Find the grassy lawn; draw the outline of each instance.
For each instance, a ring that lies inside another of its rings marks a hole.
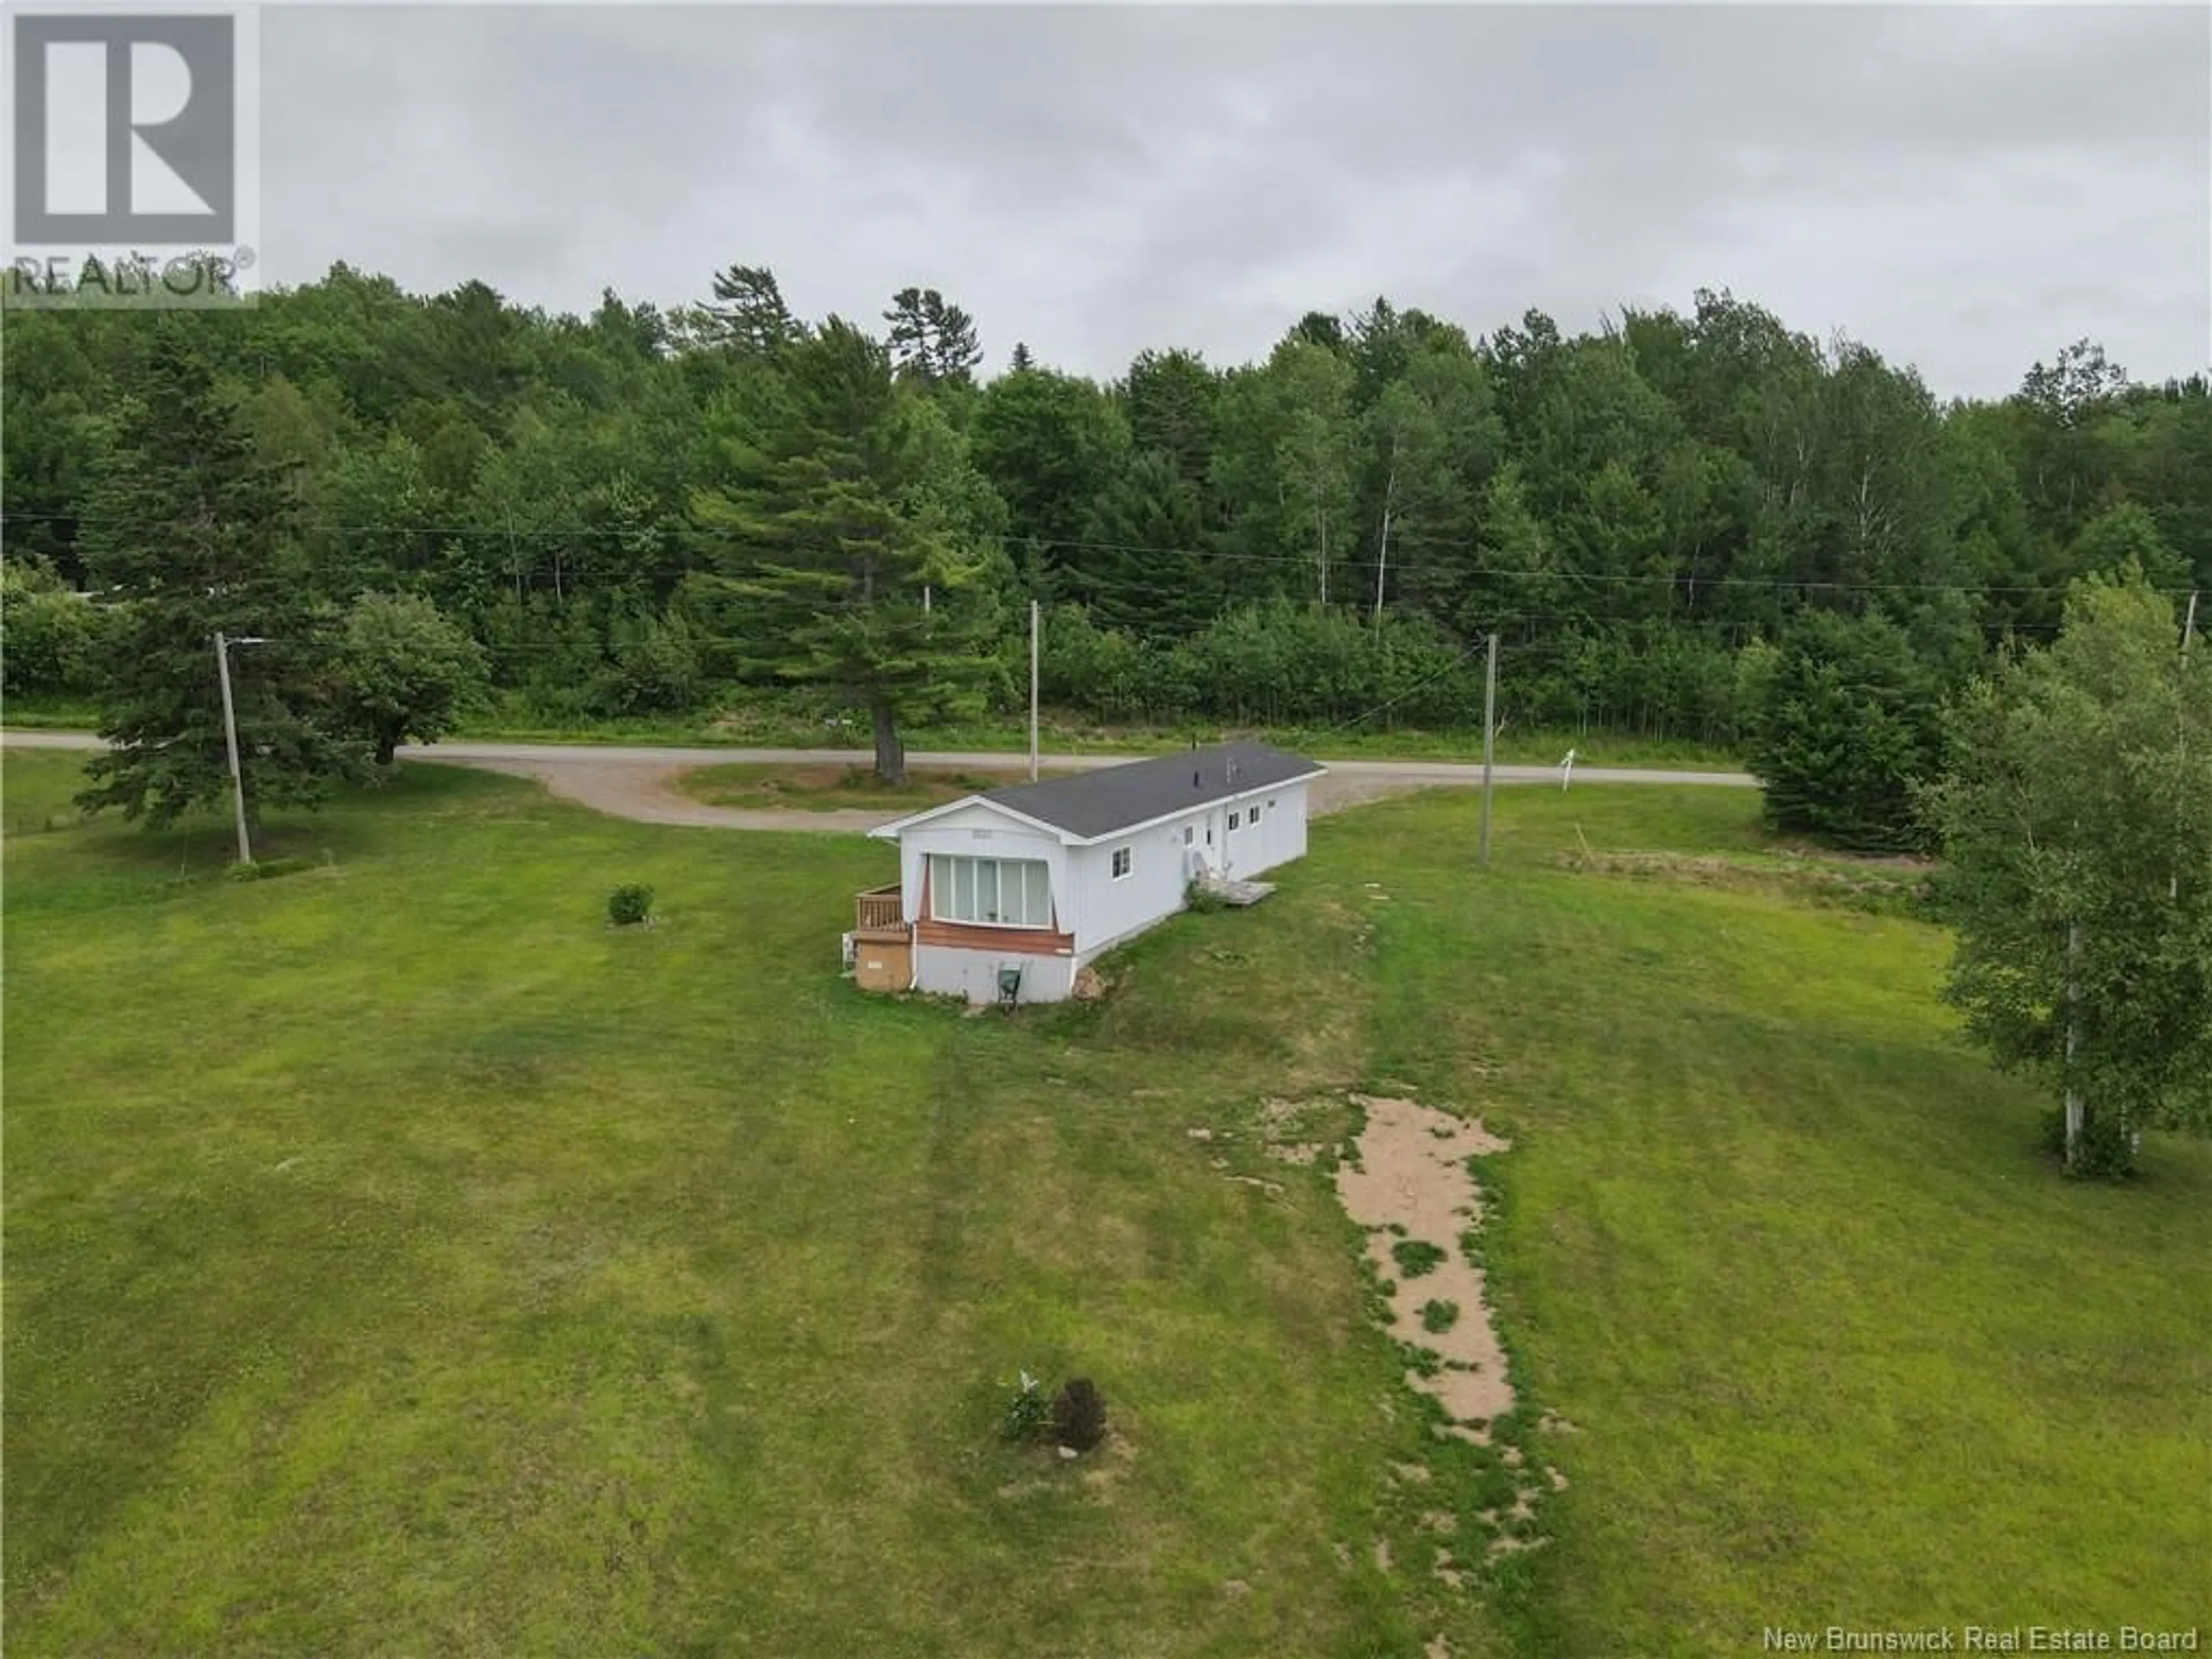
[[[711,805],[754,809],[916,811],[1025,780],[1025,772],[1017,769],[1000,774],[910,769],[904,785],[882,784],[869,768],[836,765],[798,766],[762,763],[720,765],[696,769],[679,774],[675,782],[686,794]],[[1066,775],[1062,772],[1044,769],[1041,779]]]
[[[1754,1654],[1762,1626],[2204,1622],[2212,1148],[2158,1138],[2131,1191],[2067,1185],[2029,1148],[2038,1102],[1964,1049],[1932,998],[1945,942],[1921,923],[1818,902],[1766,853],[1747,791],[1503,792],[1491,873],[1472,870],[1473,798],[1410,797],[1325,820],[1266,905],[1176,921],[1125,954],[1106,1002],[998,1018],[861,997],[833,971],[853,890],[891,878],[890,849],[847,838],[661,830],[604,820],[509,780],[416,765],[386,793],[276,831],[315,867],[258,884],[225,882],[221,819],[160,836],[73,820],[75,757],[7,753],[7,1640],[11,1655],[1418,1655],[1441,1632],[1457,1657]],[[1261,1103],[1403,1083],[1507,1132],[1484,1249],[1524,1409],[1562,1413],[1573,1432],[1506,1424],[1504,1438],[1571,1483],[1539,1517],[1552,1541],[1462,1591],[1428,1571],[1440,1545],[1462,1560],[1500,1482],[1498,1452],[1434,1439],[1382,1332],[1327,1170],[1261,1159],[1251,1142]],[[1119,1438],[1073,1466],[999,1444],[992,1419],[1018,1369],[1097,1378]],[[1585,851],[1741,854],[1760,873],[1743,885],[1567,866]],[[659,893],[658,927],[607,929],[606,890],[635,878]]]

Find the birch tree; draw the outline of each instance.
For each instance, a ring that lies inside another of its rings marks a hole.
[[[2015,657],[1970,688],[1949,717],[1950,769],[1922,798],[1922,811],[1942,838],[1959,938],[1944,994],[2000,1066],[2042,1078],[2061,1099],[2058,1143],[2070,1173],[2112,1176],[2132,1170],[2142,1130],[2155,1127],[2212,1127],[2212,653],[2187,646],[2172,605],[2132,569],[2118,580],[2090,579],[2071,592],[2060,638],[2048,649]]]

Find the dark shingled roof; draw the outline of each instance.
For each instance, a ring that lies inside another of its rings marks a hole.
[[[1093,770],[1061,779],[1000,787],[985,793],[982,799],[1087,840],[1251,791],[1317,775],[1325,770],[1317,763],[1256,743],[1231,743]]]

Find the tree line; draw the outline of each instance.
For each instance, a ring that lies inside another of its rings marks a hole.
[[[2212,402],[2204,379],[2138,386],[2085,341],[2031,368],[2008,398],[1948,404],[1863,343],[1816,341],[1730,294],[1699,293],[1689,314],[1636,309],[1574,337],[1537,312],[1484,336],[1383,298],[1347,317],[1307,314],[1261,362],[1220,368],[1178,346],[1143,351],[1109,384],[1046,368],[1024,343],[988,374],[976,319],[934,289],[900,289],[876,326],[800,319],[767,268],[732,265],[698,304],[665,311],[608,294],[587,318],[516,307],[480,282],[425,296],[345,266],[236,313],[13,312],[4,346],[9,690],[100,694],[116,679],[94,637],[196,511],[132,477],[187,431],[209,453],[177,460],[225,499],[222,562],[331,661],[334,621],[366,595],[473,641],[489,690],[533,722],[687,715],[779,686],[870,720],[890,767],[899,727],[930,713],[1018,706],[1030,599],[1048,608],[1044,691],[1056,703],[1109,719],[1462,726],[1480,718],[1480,641],[1502,635],[1506,716],[1522,728],[1609,729],[1753,745],[1778,684],[1841,666],[1849,687],[1910,705],[1960,685],[2008,637],[2049,638],[2071,579],[2133,559],[2161,591],[2212,585]],[[235,631],[274,636],[279,621],[240,605]],[[70,610],[63,589],[89,589],[111,603]]]

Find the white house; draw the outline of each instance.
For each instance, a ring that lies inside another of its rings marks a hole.
[[[1326,770],[1317,763],[1257,744],[1237,743],[1092,770],[1072,777],[991,789],[871,830],[900,848],[900,883],[860,896],[850,951],[856,979],[865,989],[962,994],[975,1002],[999,1001],[1015,975],[1014,994],[1024,1002],[1068,998],[1079,969],[1106,951],[1182,908],[1188,884],[1241,884],[1306,852],[1309,786]]]

